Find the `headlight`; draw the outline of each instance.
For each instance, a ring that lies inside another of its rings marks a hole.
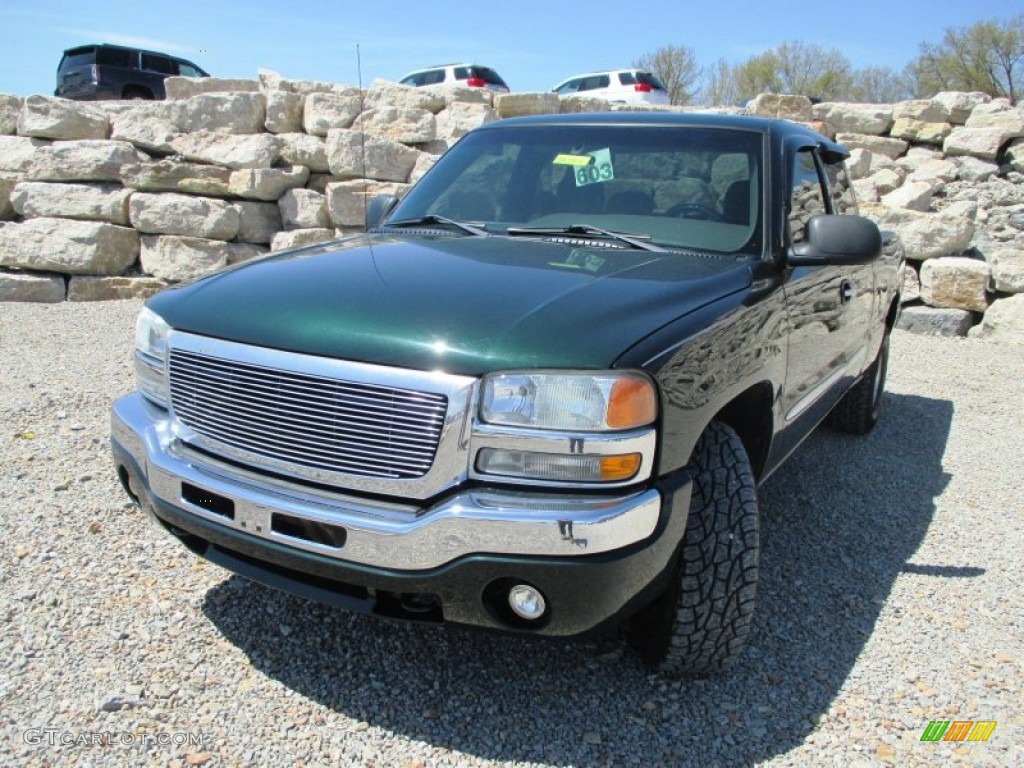
[[[563,431],[598,432],[633,429],[651,424],[657,416],[657,400],[653,385],[647,377],[636,373],[552,373],[510,372],[490,375],[484,379],[481,412],[482,420],[491,424]]]
[[[138,316],[135,337],[135,369],[138,389],[145,396],[162,406],[166,407],[168,399],[168,390],[166,369],[167,347],[167,337],[171,329],[163,319],[147,308],[143,308]]]

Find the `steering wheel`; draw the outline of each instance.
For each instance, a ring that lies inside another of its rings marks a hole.
[[[722,217],[718,212],[713,209],[698,203],[683,202],[675,205],[666,212],[668,216],[715,221],[723,221]]]

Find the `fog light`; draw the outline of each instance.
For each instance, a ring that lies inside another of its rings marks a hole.
[[[539,619],[546,611],[546,602],[540,591],[529,585],[521,584],[512,587],[509,591],[508,600],[510,607],[517,616],[529,620]]]

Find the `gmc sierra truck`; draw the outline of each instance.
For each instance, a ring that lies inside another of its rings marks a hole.
[[[112,445],[117,471],[129,495],[193,552],[244,576],[315,600],[396,619],[459,624],[517,633],[570,637],[619,626],[651,665],[670,675],[703,675],[721,670],[739,655],[752,627],[760,565],[757,488],[822,421],[845,433],[866,434],[879,419],[891,332],[897,318],[904,263],[899,247],[858,213],[841,146],[801,125],[780,120],[700,114],[619,112],[508,119],[483,125],[457,142],[406,194],[366,200],[367,233],[262,257],[153,296],[139,316],[135,344],[136,392],[118,399],[112,409]]]

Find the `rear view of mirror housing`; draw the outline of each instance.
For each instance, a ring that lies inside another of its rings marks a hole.
[[[865,217],[854,215],[815,215],[808,220],[805,240],[792,246],[787,256],[787,263],[792,266],[851,265],[868,263],[878,257],[882,250],[882,236],[876,224]]]
[[[379,195],[370,199],[367,205],[365,215],[365,227],[367,231],[371,230],[381,225],[388,214],[392,211],[399,201],[399,197],[392,195]]]

